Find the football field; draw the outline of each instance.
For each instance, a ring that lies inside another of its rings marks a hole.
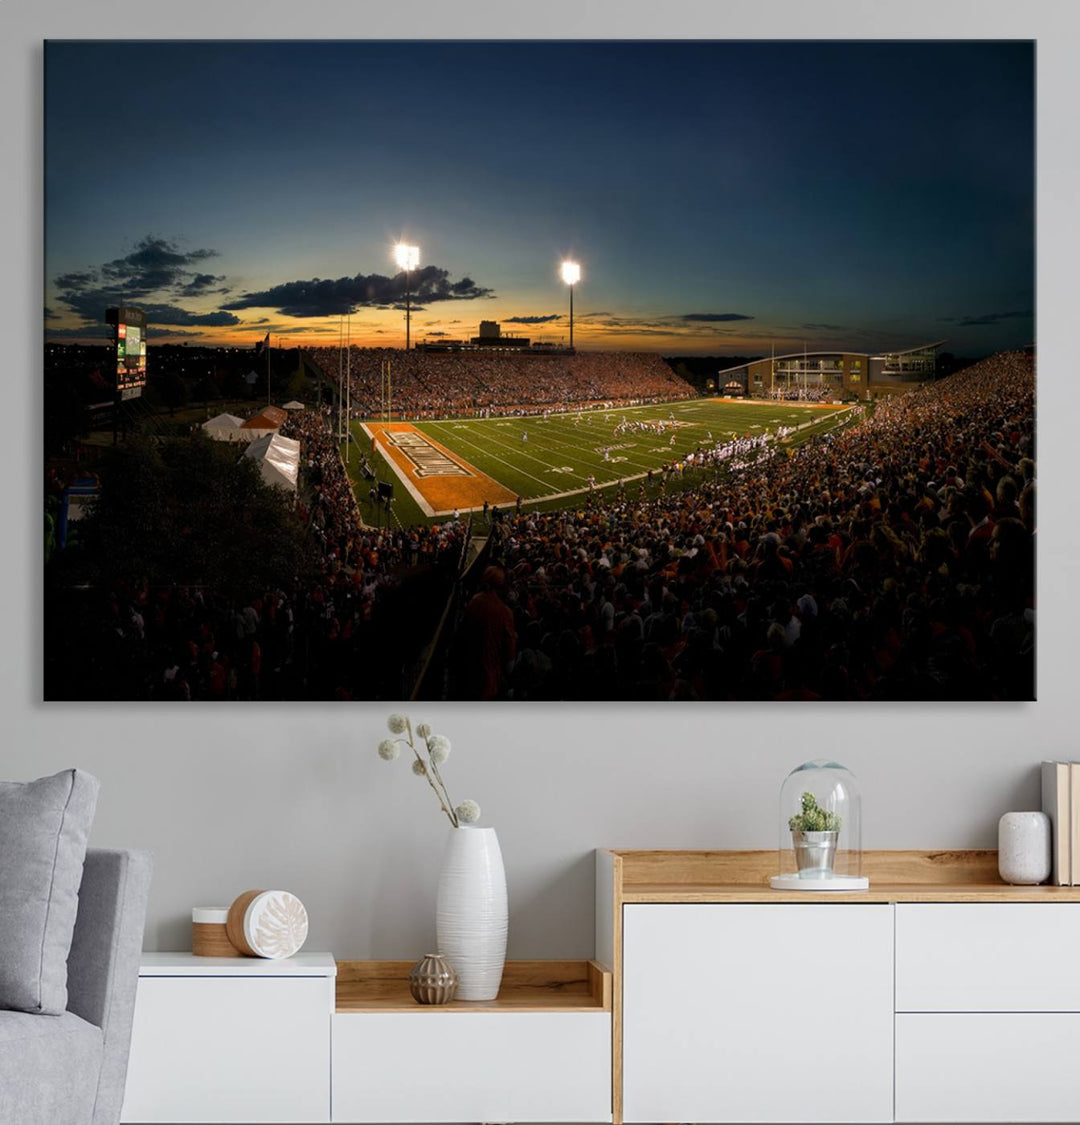
[[[464,513],[482,508],[484,501],[499,506],[513,505],[520,494],[525,505],[547,508],[569,505],[593,486],[598,489],[639,478],[700,448],[706,448],[734,437],[756,436],[785,427],[803,427],[789,437],[792,444],[839,423],[847,409],[839,406],[711,399],[698,399],[675,403],[623,409],[580,411],[541,416],[411,422],[354,422],[349,471],[366,520],[375,514],[368,495],[372,482],[360,478],[358,449],[366,456],[378,479],[394,483],[394,510],[403,526],[443,519],[455,510]]]

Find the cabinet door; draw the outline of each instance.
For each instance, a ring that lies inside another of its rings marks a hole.
[[[330,1085],[331,981],[325,978],[191,977],[144,977],[139,979],[123,1115],[123,1122],[169,1123],[328,1122],[330,1118]]]
[[[893,1120],[893,910],[889,904],[631,905],[624,907],[623,956],[623,1064],[625,1122],[883,1122]]]

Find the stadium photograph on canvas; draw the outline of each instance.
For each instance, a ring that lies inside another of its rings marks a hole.
[[[1035,699],[1035,51],[1031,41],[54,41],[44,44],[44,679],[46,700],[217,701],[1011,701]]]

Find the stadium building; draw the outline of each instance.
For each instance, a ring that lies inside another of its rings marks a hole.
[[[876,395],[907,391],[923,383],[933,381],[936,374],[936,354],[944,339],[908,349],[879,354],[842,350],[801,352],[761,358],[718,372],[715,384],[725,393],[736,390],[730,384],[738,384],[747,396],[756,398],[797,397],[808,392],[821,392],[824,397],[869,399]]]
[[[494,321],[480,321],[479,333],[468,340],[450,339],[444,338],[436,340],[425,339],[416,345],[416,351],[434,353],[457,352],[469,352],[535,354],[557,354],[573,355],[573,349],[547,343],[534,342],[528,337],[502,332],[501,325]]]

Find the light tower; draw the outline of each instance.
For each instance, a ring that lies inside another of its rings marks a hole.
[[[419,265],[420,251],[418,246],[402,243],[398,243],[394,248],[394,254],[396,265],[405,272],[406,290],[406,350],[410,349],[411,299],[410,274]]]
[[[573,349],[573,287],[580,280],[581,272],[579,263],[567,260],[562,262],[560,269],[562,281],[569,286],[570,349]]]

